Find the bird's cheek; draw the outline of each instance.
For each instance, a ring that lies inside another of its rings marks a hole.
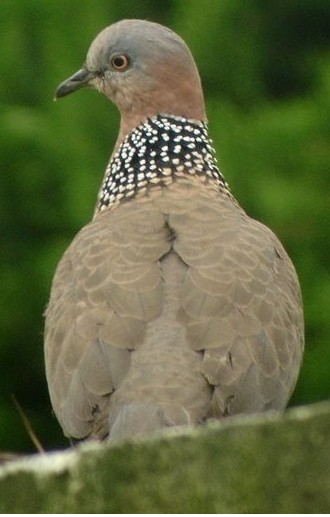
[[[104,78],[100,76],[95,76],[94,78],[90,80],[88,86],[97,90],[103,93],[104,91]]]
[[[101,80],[98,89],[103,93],[113,102],[117,103],[117,99],[121,97],[123,88],[124,86],[120,76],[119,79],[115,74],[107,73]]]
[[[125,81],[125,79],[121,79],[120,81],[113,81],[105,86],[105,92],[108,97],[116,104],[119,109],[127,108],[132,104],[134,95],[133,89],[130,86],[129,82]]]

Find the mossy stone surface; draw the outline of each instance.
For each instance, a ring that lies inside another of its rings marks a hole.
[[[272,413],[217,422],[201,428],[162,433],[153,438],[113,445],[91,443],[83,445],[74,450],[38,455],[6,464],[0,468],[0,513],[249,513],[330,513],[330,402],[288,410],[284,416]]]

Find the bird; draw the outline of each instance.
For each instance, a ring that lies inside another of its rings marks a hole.
[[[271,410],[284,411],[295,387],[301,366],[304,347],[304,323],[301,291],[296,271],[282,244],[270,229],[247,215],[232,193],[217,163],[213,142],[209,135],[201,79],[192,54],[183,39],[171,29],[155,22],[136,19],[124,19],[107,27],[98,34],[90,46],[84,66],[57,87],[55,98],[59,99],[86,86],[102,93],[118,108],[121,117],[118,136],[99,191],[94,216],[73,239],[57,266],[45,315],[44,347],[46,376],[52,407],[65,436],[73,440],[119,440],[151,435],[163,429],[201,426],[210,421]]]

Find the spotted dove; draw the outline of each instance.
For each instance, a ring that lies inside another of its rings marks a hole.
[[[278,239],[267,227],[249,217],[236,201],[219,169],[208,133],[200,78],[190,51],[178,35],[159,24],[140,20],[124,20],[104,29],[91,44],[84,67],[57,88],[56,99],[87,85],[104,93],[120,109],[121,119],[118,139],[105,173],[93,219],[78,233],[58,264],[46,313],[45,340],[46,371],[52,405],[66,436],[74,438],[122,438],[149,433],[167,426],[195,425],[230,415],[285,408],[297,380],[303,352],[303,318],[300,288],[294,267]]]

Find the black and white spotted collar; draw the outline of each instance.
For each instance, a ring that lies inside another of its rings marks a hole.
[[[219,190],[226,191],[229,195],[229,188],[224,178],[218,168],[212,143],[208,135],[206,123],[177,116],[159,115],[148,119],[132,131],[125,139],[111,159],[107,167],[103,183],[100,191],[97,211],[102,211],[113,206],[122,200],[129,199],[142,190],[150,188],[154,185],[167,185],[175,181],[176,177],[187,175],[195,175],[202,176],[214,181]]]

